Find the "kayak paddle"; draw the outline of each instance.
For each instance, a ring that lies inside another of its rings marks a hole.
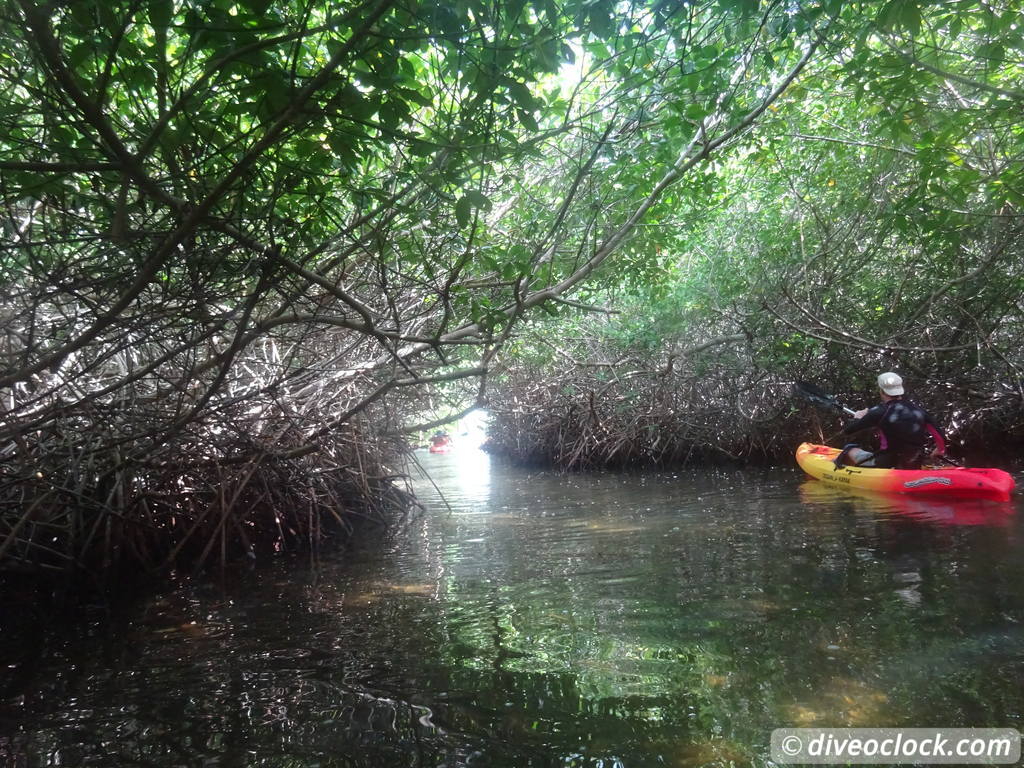
[[[797,380],[794,384],[794,391],[802,396],[812,403],[820,407],[834,410],[838,410],[849,416],[854,416],[856,412],[838,402],[835,396],[825,392],[811,383]]]

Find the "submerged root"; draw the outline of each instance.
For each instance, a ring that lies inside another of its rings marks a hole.
[[[522,462],[552,465],[568,469],[594,469],[639,466],[671,466],[691,462],[733,461],[771,456],[783,450],[777,426],[791,408],[785,385],[772,385],[764,381],[725,381],[715,384],[681,381],[652,371],[603,381],[591,373],[579,370],[563,372],[555,381],[546,371],[547,381],[540,373],[523,371],[511,378],[503,391],[491,395],[492,424],[487,444],[490,451]]]
[[[341,425],[311,449],[295,419],[235,413],[213,425],[192,424],[170,443],[131,456],[142,438],[122,439],[130,414],[80,411],[48,420],[36,434],[9,447],[0,464],[0,574],[84,576],[99,586],[114,574],[142,572],[155,575],[175,569],[200,569],[290,549],[317,549],[325,539],[345,537],[363,523],[387,523],[411,508],[415,502],[402,474],[392,469],[401,463],[404,447],[400,441],[384,439],[354,423]]]

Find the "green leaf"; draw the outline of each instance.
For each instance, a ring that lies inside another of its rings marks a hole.
[[[893,29],[899,19],[900,7],[902,4],[902,0],[890,0],[880,9],[875,22],[878,28],[887,31]]]
[[[473,207],[488,211],[492,209],[492,203],[488,197],[478,190],[471,190],[465,193],[465,199],[469,200]]]
[[[275,116],[289,104],[292,95],[290,85],[282,72],[268,71],[261,76],[255,83],[263,87],[263,97],[260,101],[258,113],[263,119],[269,119]]]
[[[302,159],[307,160],[313,157],[323,155],[323,147],[318,143],[309,139],[303,138],[297,141],[295,147],[296,154]]]
[[[596,6],[591,9],[589,16],[589,23],[590,31],[598,37],[605,39],[612,38],[616,31],[615,21],[604,8]]]
[[[273,0],[241,0],[240,4],[248,9],[254,16],[261,17],[265,15]]]
[[[507,84],[509,91],[512,96],[522,109],[529,111],[533,111],[537,105],[536,100],[524,83],[510,79]]]
[[[150,24],[156,29],[165,29],[170,25],[174,12],[174,5],[173,0],[150,0],[148,12]]]
[[[523,126],[532,131],[539,131],[539,126],[536,120],[531,113],[521,109],[516,109],[516,115]]]
[[[471,217],[473,205],[468,196],[464,196],[457,201],[455,207],[455,213],[457,222],[460,227],[465,227],[469,222]]]
[[[501,267],[500,272],[502,279],[507,280],[513,280],[520,277],[521,273],[520,269],[515,262],[508,262]]]
[[[435,150],[435,146],[427,142],[421,141],[413,141],[408,148],[411,155],[418,157],[426,157],[432,155]]]
[[[75,45],[70,51],[68,55],[69,62],[73,68],[78,69],[88,60],[93,56],[96,50],[96,44],[91,40],[87,40]]]
[[[920,10],[914,2],[905,2],[900,15],[900,21],[902,26],[908,30],[911,34],[916,35],[920,32],[922,20]]]
[[[355,120],[368,120],[377,110],[378,104],[359,91],[355,86],[348,83],[339,97],[340,112],[345,115]]]
[[[399,87],[392,92],[393,96],[396,93],[402,97],[406,102],[412,102],[427,107],[433,106],[433,100],[429,97],[425,95],[418,90],[411,88]]]

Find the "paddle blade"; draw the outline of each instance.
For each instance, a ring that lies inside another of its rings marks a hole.
[[[820,407],[837,410],[847,415],[853,415],[854,411],[844,406],[832,395],[822,390],[809,382],[803,381],[796,381],[794,384],[794,391],[812,403]]]
[[[796,381],[794,384],[794,392],[798,394],[814,404],[823,407],[841,410],[842,407],[833,395],[827,393],[809,382],[803,381]]]

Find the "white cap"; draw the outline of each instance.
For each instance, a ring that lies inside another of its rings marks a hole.
[[[880,390],[886,394],[892,396],[904,395],[903,383],[902,378],[897,374],[893,372],[886,372],[879,375],[877,381]]]

